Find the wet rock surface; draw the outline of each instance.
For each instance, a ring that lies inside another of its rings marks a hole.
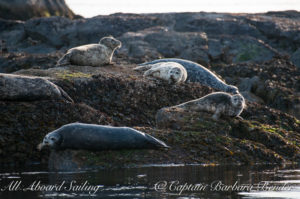
[[[48,160],[49,150],[40,152],[35,148],[47,133],[68,123],[78,122],[132,127],[165,141],[171,148],[167,150],[132,150],[93,152],[80,151],[68,153],[75,166],[126,166],[148,163],[239,163],[246,164],[270,162],[274,163],[295,162],[299,161],[300,133],[300,75],[297,54],[300,47],[299,38],[300,32],[299,13],[292,11],[260,14],[185,13],[148,14],[144,15],[128,14],[118,14],[73,20],[61,17],[39,18],[26,21],[0,20],[1,51],[0,56],[0,72],[44,77],[59,86],[71,96],[75,103],[69,103],[59,100],[46,100],[29,102],[19,101],[0,101],[0,161],[6,164],[44,162]],[[196,83],[185,83],[174,85],[151,78],[143,78],[142,74],[133,70],[137,63],[165,57],[174,57],[192,60],[201,64],[213,71],[229,84],[238,86],[247,101],[247,106],[241,115],[245,120],[222,118],[217,122],[211,119],[211,115],[207,113],[172,113],[176,120],[165,121],[163,126],[157,126],[155,116],[158,110],[204,96],[214,90]],[[116,51],[113,60],[114,64],[101,67],[73,66],[55,67],[55,63],[69,48],[79,45],[98,42],[100,38],[111,34],[122,42],[122,48]]]

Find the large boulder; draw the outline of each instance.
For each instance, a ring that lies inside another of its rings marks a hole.
[[[0,3],[0,18],[6,19],[21,20],[25,20],[36,17],[62,16],[70,18],[74,18],[74,14],[70,8],[67,5],[64,0],[50,0],[52,1],[44,0],[1,0]]]
[[[40,152],[36,149],[37,145],[47,133],[65,124],[73,122],[79,122],[99,124],[108,124],[116,126],[130,126],[154,136],[172,146],[168,151],[105,151],[96,153],[81,151],[71,154],[57,154],[60,156],[50,156],[56,166],[64,166],[69,163],[88,165],[114,166],[134,164],[165,163],[223,163],[228,162],[249,164],[257,162],[266,162],[279,163],[297,161],[299,154],[299,120],[285,113],[254,103],[248,103],[246,108],[242,113],[243,121],[232,119],[221,118],[218,122],[211,119],[211,114],[185,113],[174,111],[168,113],[169,117],[165,117],[163,127],[155,128],[155,116],[157,111],[163,107],[171,106],[200,97],[212,92],[210,88],[194,83],[186,83],[174,85],[143,77],[131,69],[137,65],[115,65],[107,67],[98,68],[86,66],[69,66],[46,69],[30,69],[17,72],[19,74],[39,76],[43,76],[60,86],[75,100],[74,104],[51,100],[28,102],[0,101],[0,143],[0,161],[6,163],[17,163],[46,160],[50,155],[45,151]]]
[[[75,46],[91,43],[97,43],[101,37],[111,35],[123,42],[123,47],[115,53],[116,57],[121,57],[124,61],[138,63],[164,57],[177,57],[192,60],[207,66],[219,63],[231,64],[231,63],[254,62],[258,63],[271,60],[275,56],[287,54],[292,55],[292,60],[297,66],[299,61],[297,57],[300,46],[299,39],[299,23],[297,12],[287,18],[284,14],[290,13],[283,12],[271,17],[267,14],[240,14],[238,15],[217,13],[176,13],[154,14],[116,14],[104,16],[100,15],[92,18],[72,20],[62,17],[37,18],[29,20],[25,22],[4,20],[0,20],[0,38],[6,42],[8,52],[49,53],[59,50],[63,52],[68,49]]]
[[[205,33],[197,32],[176,32],[164,27],[159,26],[136,32],[130,32],[126,33],[120,38],[123,42],[124,50],[130,57],[135,58],[137,62],[141,62],[145,61],[149,59],[156,59],[160,57],[179,57],[201,63],[205,65],[209,64],[209,60],[207,52],[208,47],[207,44],[207,37]]]
[[[265,104],[269,106],[296,116],[298,118],[300,118],[299,110],[300,100],[299,92],[300,90],[300,72],[295,65],[294,66],[288,58],[276,58],[269,61],[257,64],[258,63],[245,63],[233,64],[226,67],[213,67],[212,69],[224,78],[230,84],[238,85],[241,92],[248,92],[245,97],[249,100]]]

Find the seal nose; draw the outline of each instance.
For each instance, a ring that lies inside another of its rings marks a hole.
[[[49,144],[49,142],[48,141],[44,141],[45,144]]]

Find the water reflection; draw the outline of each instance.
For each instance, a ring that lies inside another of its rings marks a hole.
[[[264,188],[261,189],[263,190],[258,189],[257,191],[245,192],[240,192],[239,195],[244,196],[241,198],[248,199],[256,198],[267,199],[275,198],[288,199],[299,199],[300,197],[300,170],[298,169],[287,169],[283,170],[276,170],[272,172],[259,172],[264,176],[265,180],[264,182],[268,184],[268,187]]]
[[[124,199],[135,198],[169,198],[173,199],[208,198],[232,199],[277,198],[292,199],[299,198],[300,194],[300,170],[298,166],[277,167],[271,166],[216,166],[190,165],[147,165],[137,168],[105,169],[64,172],[48,172],[47,168],[40,165],[22,169],[17,168],[13,169],[4,168],[0,169],[0,199],[12,198],[16,199],[27,198],[120,198]],[[274,191],[270,189],[262,188],[262,183],[267,183],[269,187],[274,186],[280,187],[287,186],[291,186],[292,190],[287,190]],[[237,185],[253,185],[253,190],[238,191],[235,189]],[[223,185],[215,188],[219,182]]]

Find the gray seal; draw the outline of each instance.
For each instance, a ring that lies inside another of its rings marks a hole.
[[[245,101],[242,95],[240,94],[231,95],[227,93],[223,92],[216,92],[207,95],[201,98],[189,101],[175,106],[169,107],[170,108],[178,108],[183,110],[183,111],[206,112],[213,113],[212,119],[217,120],[223,115],[224,116],[243,118],[239,116],[243,110],[245,106]],[[165,108],[164,108],[160,110],[159,110],[156,116],[157,120],[157,121],[162,117]]]
[[[164,59],[160,59],[140,64],[138,66],[142,66],[164,62],[175,62],[181,64],[186,70],[188,75],[187,80],[187,82],[198,82],[203,85],[213,88],[217,90],[235,94],[239,93],[238,88],[232,85],[228,85],[209,70],[203,66],[197,63],[188,60],[173,58],[168,58]]]
[[[115,127],[103,125],[88,124],[78,123],[72,123],[62,126],[62,127],[47,134],[44,138],[42,143],[38,146],[39,150],[46,146],[47,146],[54,150],[66,150],[64,149],[83,150],[97,151],[106,150],[131,149],[147,149],[168,148],[168,146],[163,142],[147,134],[128,127]]]
[[[48,80],[41,77],[33,77],[17,75],[0,73],[0,100],[17,101],[29,101],[42,100],[57,99],[61,99],[65,100],[69,102],[73,102],[70,96],[61,88]]]
[[[90,66],[96,67],[111,64],[112,57],[116,49],[121,47],[121,42],[110,35],[109,37],[104,37],[100,40],[98,44],[92,44],[84,45],[76,47],[69,49],[65,55],[60,59],[58,61],[56,65],[58,66],[69,65]]]
[[[185,82],[187,78],[187,74],[186,70],[182,65],[175,62],[165,62],[161,63],[157,63],[152,65],[152,64],[147,65],[143,66],[139,66],[133,69],[138,71],[141,70],[146,70],[144,73],[144,77],[151,76],[167,81],[170,83],[181,83]]]

